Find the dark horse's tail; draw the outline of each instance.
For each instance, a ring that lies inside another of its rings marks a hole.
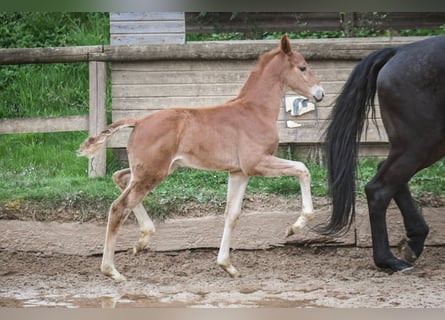
[[[352,72],[335,102],[330,117],[331,121],[325,132],[326,158],[328,177],[328,191],[332,199],[332,214],[329,222],[325,225],[319,226],[318,231],[323,234],[339,234],[348,231],[355,215],[355,178],[359,143],[365,122],[368,117],[370,111],[372,111],[371,117],[375,120],[375,111],[374,100],[377,88],[376,82],[378,73],[385,64],[396,52],[396,48],[385,48],[369,55],[358,64]]]

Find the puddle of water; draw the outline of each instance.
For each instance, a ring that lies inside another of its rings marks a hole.
[[[187,306],[187,303],[174,301],[161,301],[156,297],[149,297],[145,295],[128,295],[127,294],[120,296],[108,296],[98,297],[76,296],[45,296],[25,297],[18,295],[14,297],[0,297],[0,307],[25,308],[39,307],[52,308],[99,308],[144,307],[183,307]]]
[[[315,300],[307,299],[302,300],[288,299],[282,297],[258,296],[247,298],[237,297],[236,294],[232,294],[230,299],[214,296],[209,299],[205,299],[201,296],[186,292],[169,295],[159,296],[149,296],[142,294],[107,295],[103,296],[87,295],[72,295],[68,296],[58,295],[49,295],[43,296],[36,294],[17,294],[12,297],[0,297],[0,307],[25,308],[41,307],[50,308],[132,308],[136,307],[161,308],[182,308],[186,307],[205,308],[222,307],[226,308],[237,307],[277,307],[281,308],[310,307],[316,306]]]

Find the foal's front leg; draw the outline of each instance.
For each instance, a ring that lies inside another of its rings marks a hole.
[[[233,278],[239,277],[239,273],[235,267],[232,264],[230,260],[230,244],[232,232],[234,229],[241,213],[241,208],[245,190],[249,181],[249,177],[241,173],[230,173],[228,183],[227,202],[225,212],[225,223],[223,235],[218,255],[217,262],[220,267],[225,271]]]
[[[311,181],[311,177],[308,169],[302,162],[294,161],[278,158],[274,156],[265,156],[257,165],[254,169],[255,174],[267,177],[286,176],[292,176],[299,179],[302,198],[302,213],[294,224],[286,230],[285,236],[287,237],[297,233],[304,228],[309,221],[313,219],[314,216],[312,199],[310,185]]]

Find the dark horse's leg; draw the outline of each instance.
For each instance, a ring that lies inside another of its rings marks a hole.
[[[395,257],[392,253],[389,246],[386,218],[386,214],[387,208],[392,198],[397,194],[401,187],[405,185],[405,181],[400,183],[397,176],[400,176],[398,161],[394,161],[390,155],[387,160],[380,166],[378,171],[374,178],[366,185],[365,190],[367,197],[373,246],[373,253],[375,265],[381,268],[389,268],[395,271],[399,271],[409,269],[412,265]],[[410,176],[404,179],[408,181]],[[403,157],[398,159],[403,159]]]
[[[412,263],[421,255],[424,247],[425,240],[429,232],[429,228],[416,206],[410,192],[407,183],[395,194],[394,199],[401,211],[406,232],[406,239],[401,244],[402,258],[406,261]]]
[[[377,79],[378,96],[382,118],[390,145],[390,150],[387,160],[381,164],[376,175],[367,185],[365,189],[368,201],[375,264],[379,267],[400,271],[412,268],[411,264],[395,257],[390,251],[386,223],[386,211],[391,199],[395,200],[402,214],[407,236],[407,248],[404,253],[407,260],[414,260],[421,254],[428,231],[428,226],[416,208],[407,184],[413,175],[437,161],[445,154],[445,92],[442,90],[445,84],[445,65],[442,52],[445,47],[444,37],[436,41],[424,42],[417,45],[401,47],[393,58],[387,62],[379,72]]]
[[[400,188],[394,195],[394,199],[402,214],[407,238],[401,243],[402,257],[405,261],[412,263],[420,256],[423,250],[425,240],[429,232],[428,226],[415,204],[408,186],[408,184],[403,184]],[[381,162],[378,167],[379,170],[383,166],[384,162]],[[372,189],[369,185],[368,189]]]

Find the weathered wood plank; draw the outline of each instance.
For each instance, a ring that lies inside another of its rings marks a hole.
[[[192,42],[184,44],[158,45],[141,45],[129,46],[125,45],[65,47],[43,48],[24,48],[0,49],[0,64],[52,63],[63,62],[80,62],[96,60],[110,62],[122,62],[172,60],[224,60],[228,59],[255,60],[262,54],[277,47],[277,40],[255,40],[249,41],[208,42]],[[393,37],[389,38],[375,38],[315,39],[292,40],[293,45],[303,54],[308,61],[333,60],[359,60],[373,51],[386,47],[409,43],[423,39],[428,37]]]
[[[191,100],[190,97],[174,99],[172,98],[168,100],[175,103],[164,105],[162,104],[166,102],[163,98],[157,99],[135,98],[133,99],[118,99],[122,102],[127,104],[125,108],[114,108],[113,113],[113,119],[119,119],[127,116],[140,117],[146,114],[175,107],[191,107],[202,108],[219,105],[216,97],[211,96],[206,98],[201,96]],[[277,120],[284,121],[290,120],[300,122],[315,121],[317,118],[314,111],[298,116],[292,116],[289,112],[285,112],[282,106]],[[318,115],[318,120],[321,122],[328,119],[331,109],[326,107],[319,107],[317,111]],[[144,104],[140,102],[136,105],[136,103],[132,104],[130,100],[138,100],[141,99],[147,102]],[[223,96],[220,99],[222,104],[227,101],[227,97]],[[115,106],[120,105],[114,100],[112,101]],[[381,121],[378,126],[382,126]],[[379,116],[376,120],[380,121]],[[155,102],[159,100],[159,104]],[[373,125],[371,121],[370,125]]]
[[[152,72],[130,71],[113,71],[112,84],[114,85],[151,84],[179,84],[202,83],[208,84],[213,83],[219,84],[220,83],[239,83],[240,87],[247,77],[249,73],[246,71],[228,70],[214,70],[212,71],[204,71],[200,72],[192,71],[174,71],[170,72],[160,71]]]
[[[91,54],[91,59],[114,62],[117,61],[142,61],[165,60],[223,60],[227,59],[256,60],[258,56],[268,51],[277,47],[277,41],[273,40],[243,41],[239,41],[191,42],[184,45],[177,44],[160,46],[141,45],[129,46],[105,46],[103,54]],[[334,39],[304,39],[291,41],[306,58],[308,61],[313,60],[359,60],[376,50],[391,46],[407,43],[426,38],[427,37],[392,37],[394,38],[358,39]]]
[[[110,22],[110,31],[113,36],[125,34],[147,34],[154,33],[161,34],[180,33],[184,33],[185,25],[184,21],[167,21],[160,20],[156,21],[134,21]]]
[[[122,63],[116,62],[112,64],[112,68],[113,72],[163,72],[167,73],[182,72],[210,72],[215,70],[234,71],[246,73],[246,75],[251,71],[257,62],[255,58],[254,60],[183,60],[161,61],[156,61],[151,63],[143,62],[126,62]],[[349,75],[352,70],[357,63],[355,60],[345,61],[337,61],[330,60],[326,61],[310,61],[308,62],[316,75],[325,79],[336,79]]]
[[[181,72],[208,72],[217,70],[232,71],[242,71],[248,73],[254,66],[257,60],[195,60],[186,59],[182,60],[175,60],[165,61],[163,60],[153,61],[149,63],[136,61],[130,62],[114,62],[112,65],[113,74],[115,71],[134,72],[164,72],[168,73]]]
[[[49,63],[81,62],[88,62],[90,54],[101,53],[103,48],[102,46],[78,46],[76,47],[60,47],[38,48],[16,48],[0,49],[0,65],[13,64]]]
[[[224,96],[231,95],[236,96],[240,89],[240,84],[234,84],[222,83],[217,85],[211,84],[202,84],[193,84],[165,85],[162,84],[158,85],[117,85],[113,86],[113,97],[144,97],[152,95],[153,96],[167,96],[173,93],[178,96],[192,97],[208,95],[226,95]]]
[[[246,68],[245,70],[227,70],[224,65],[222,68],[218,69],[213,68],[206,71],[182,71],[176,70],[168,71],[164,70],[147,72],[148,71],[136,70],[132,71],[124,70],[116,70],[113,68],[112,84],[125,84],[129,85],[134,84],[156,84],[201,83],[217,83],[236,82],[241,84],[244,83],[248,76],[250,71]],[[343,83],[350,76],[350,70],[346,69],[334,70],[318,70],[314,72],[316,76],[320,81],[324,87],[328,87],[333,81]]]
[[[126,97],[130,98],[135,97],[167,97],[171,95],[186,97],[211,96],[220,96],[220,95],[236,97],[242,88],[243,82],[228,82],[212,83],[201,81],[193,81],[181,83],[169,84],[158,82],[158,84],[117,84],[113,85],[112,96],[114,98],[121,98]],[[340,81],[330,81],[322,83],[326,94],[333,95],[338,94],[343,87],[344,83]],[[326,101],[321,101],[320,105],[327,106]]]
[[[110,43],[113,45],[134,45],[185,44],[185,14],[178,12],[168,13],[170,12],[136,13],[131,12],[129,13],[115,13],[110,15]]]
[[[207,96],[188,97],[184,96],[174,96],[172,95],[164,97],[160,96],[140,97],[113,97],[113,110],[117,111],[134,110],[158,110],[174,107],[203,107],[214,106],[222,104],[235,97],[232,93],[231,95]],[[326,119],[331,109],[331,105],[334,101],[337,95],[335,94],[327,94],[322,103],[317,104],[319,120]],[[380,113],[378,108],[376,108],[376,112],[377,118],[380,118]],[[303,118],[312,114],[310,113],[302,116]],[[283,112],[280,117],[284,118],[284,111],[279,112]]]
[[[55,117],[43,118],[36,118],[4,119],[0,119],[0,134],[30,133],[60,132],[71,131],[81,131],[88,130],[88,115],[76,115],[74,116]]]
[[[169,45],[181,43],[185,43],[185,34],[176,34],[115,34],[110,37],[110,41],[115,45],[143,45],[141,44],[149,45],[160,44],[165,45]]]
[[[167,12],[110,12],[110,22],[117,21],[139,21],[160,20],[180,20],[185,18],[185,12],[176,12],[171,11]]]
[[[106,63],[93,61],[89,63],[89,124],[88,128],[89,132],[89,136],[96,136],[103,130],[104,130],[107,124],[106,115],[106,82],[107,78],[106,71]],[[104,145],[94,157],[89,159],[88,172],[89,177],[100,177],[106,175],[106,149]]]
[[[113,97],[113,112],[125,112],[128,110],[140,110],[143,112],[146,110],[160,110],[175,107],[202,107],[219,105],[233,98],[233,95],[228,95],[226,96],[223,95],[219,96],[202,96],[190,98],[191,97],[180,97],[176,96],[160,97]]]

